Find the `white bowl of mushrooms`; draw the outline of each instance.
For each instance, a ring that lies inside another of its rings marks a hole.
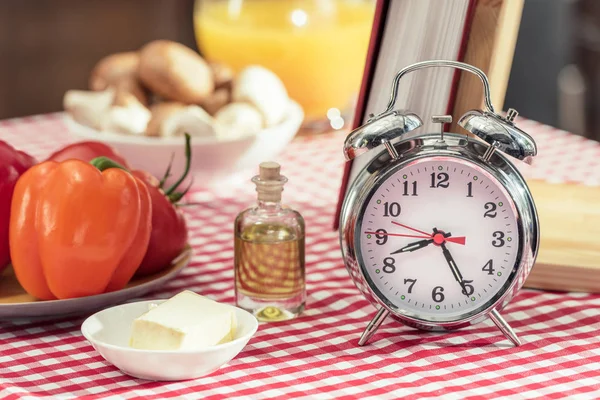
[[[89,84],[91,90],[68,90],[63,99],[67,125],[72,134],[82,141],[95,140],[111,145],[126,159],[132,168],[144,170],[161,178],[173,156],[172,177],[180,175],[185,166],[184,133],[191,135],[192,157],[191,174],[198,182],[211,183],[277,156],[293,138],[301,126],[304,116],[302,108],[289,97],[283,83],[272,71],[257,65],[248,66],[235,75],[224,65],[206,63],[199,54],[179,43],[161,40],[147,43],[139,51],[113,54],[101,60],[92,71]]]

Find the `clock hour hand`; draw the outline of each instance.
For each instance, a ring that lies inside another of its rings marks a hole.
[[[418,241],[409,244],[389,254],[395,254],[407,252],[411,252],[425,247],[432,243],[433,243],[434,239],[426,239]]]

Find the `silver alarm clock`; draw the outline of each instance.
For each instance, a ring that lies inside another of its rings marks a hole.
[[[533,267],[539,247],[539,222],[532,196],[525,181],[508,157],[529,162],[537,152],[534,139],[515,126],[516,111],[510,109],[504,117],[496,113],[491,103],[488,79],[482,71],[470,65],[454,61],[434,60],[410,65],[396,74],[387,109],[350,133],[344,144],[345,157],[350,160],[367,151],[380,151],[360,172],[350,187],[343,203],[340,222],[340,242],[345,265],[356,286],[378,310],[359,340],[359,345],[364,345],[388,315],[408,326],[429,330],[448,330],[469,326],[489,317],[516,346],[520,344],[519,338],[499,313],[520,289]],[[451,115],[433,116],[432,120],[441,124],[442,130],[406,138],[405,134],[422,126],[422,118],[409,111],[394,109],[399,81],[406,74],[419,69],[433,67],[452,67],[473,73],[479,77],[484,87],[485,111],[471,110],[461,117],[457,123],[476,137],[444,132],[444,124],[452,121]]]

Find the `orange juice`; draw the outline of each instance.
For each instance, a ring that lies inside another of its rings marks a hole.
[[[347,109],[359,89],[369,40],[375,2],[354,0],[230,0],[226,1],[201,1],[196,8],[194,17],[195,31],[199,50],[208,60],[226,63],[237,71],[250,64],[262,65],[276,73],[283,81],[291,98],[301,104],[308,119],[324,119],[329,108]]]

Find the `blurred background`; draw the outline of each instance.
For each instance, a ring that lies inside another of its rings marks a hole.
[[[3,61],[0,67],[0,118],[13,117],[62,110],[62,99],[66,89],[88,89],[89,72],[102,57],[119,52],[136,50],[153,39],[167,39],[179,42],[199,52],[206,58],[224,63],[237,72],[247,65],[259,63],[274,72],[285,84],[290,96],[303,107],[307,123],[322,121],[331,107],[351,112],[363,72],[363,63],[347,60],[364,60],[369,41],[375,0],[342,0],[326,1],[304,0],[248,1],[236,0],[88,0],[84,2],[73,0],[28,0],[18,1],[0,0],[0,52]],[[339,128],[344,123],[335,111],[327,124]]]
[[[366,51],[372,19],[373,1],[348,0],[350,8],[333,19],[327,19],[327,10],[317,6],[328,2],[303,2],[313,4],[306,9],[313,21],[322,16],[323,23],[306,34],[298,35],[293,28],[302,27],[308,16],[301,13],[294,15],[292,26],[280,24],[276,44],[272,39],[267,50],[265,33],[259,27],[276,24],[278,15],[289,10],[289,4],[299,0],[277,2],[281,8],[271,6],[268,14],[259,9],[244,9],[244,24],[234,24],[226,21],[224,9],[204,7],[199,13],[200,3],[210,6],[211,1],[183,0],[0,0],[0,119],[62,110],[62,97],[68,89],[86,89],[90,71],[101,58],[112,53],[137,49],[153,39],[170,39],[181,43],[206,55],[226,60],[233,67],[277,53],[279,64],[270,66],[285,82],[293,97],[303,105],[308,117],[322,118],[330,107],[351,110],[362,72],[362,63],[346,63],[348,59],[363,59]],[[518,109],[523,116],[595,139],[600,139],[600,76],[600,0],[526,0],[506,97],[505,105]],[[226,2],[229,11],[242,1],[214,1],[215,5]]]
[[[151,40],[160,38],[179,41],[190,47],[195,47],[192,13],[194,4],[192,0],[89,0],[85,1],[67,0],[0,0],[0,118],[14,117],[62,110],[62,100],[67,89],[87,89],[90,71],[101,58],[112,53],[136,49]]]
[[[600,0],[525,0],[522,18],[504,107],[513,107],[519,110],[523,116],[544,123],[596,140],[600,139]]]

